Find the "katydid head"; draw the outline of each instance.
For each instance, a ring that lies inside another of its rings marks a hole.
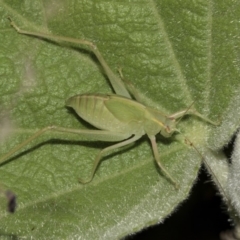
[[[166,117],[163,130],[162,129],[160,133],[165,137],[171,137],[174,132],[176,132],[180,133],[180,132],[176,127],[176,126],[182,119],[185,116],[190,112],[190,109],[194,102],[185,110],[181,111],[175,113],[171,115]],[[175,120],[178,119],[178,121]]]
[[[161,129],[160,134],[165,137],[167,137],[165,138],[171,137],[174,132],[179,132],[176,127],[176,123],[175,118],[166,118],[164,125],[165,126]]]
[[[176,121],[176,117],[172,116],[168,116],[157,110],[156,109],[148,108],[148,113],[152,114],[149,116],[146,115],[148,114],[144,115],[148,117],[145,118],[151,121],[145,121],[145,132],[150,135],[155,135],[159,133],[163,136],[163,137],[168,138],[172,136],[174,132],[179,132],[176,127],[177,123]]]

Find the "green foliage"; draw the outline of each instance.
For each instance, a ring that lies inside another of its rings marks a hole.
[[[0,0],[0,6],[0,124],[1,155],[7,152],[13,147],[41,128],[50,125],[56,125],[64,127],[91,128],[88,124],[77,118],[75,114],[64,107],[65,99],[77,94],[89,92],[110,93],[111,91],[99,64],[86,47],[78,46],[66,46],[18,34],[9,24],[7,17],[11,16],[22,29],[87,39],[96,43],[112,69],[123,68],[124,76],[134,84],[150,103],[168,114],[188,107],[193,101],[196,109],[213,120],[222,120],[221,127],[214,127],[194,117],[187,117],[178,126],[185,135],[176,135],[170,139],[158,138],[158,146],[162,161],[170,173],[180,183],[180,188],[177,192],[173,186],[161,173],[155,164],[149,143],[146,137],[131,146],[107,156],[98,169],[93,181],[87,185],[78,184],[78,178],[88,177],[97,151],[109,144],[96,142],[82,142],[81,137],[52,133],[46,134],[32,143],[0,168],[0,182],[17,194],[18,198],[17,214],[11,215],[5,212],[5,206],[1,203],[0,230],[2,236],[15,236],[39,239],[110,239],[122,237],[162,221],[186,198],[197,176],[201,160],[200,155],[184,141],[186,135],[207,159],[211,160],[217,175],[226,175],[228,170],[224,157],[216,152],[208,151],[208,147],[218,149],[227,143],[239,125],[240,119],[239,82],[239,23],[240,9],[237,1],[166,1],[162,0],[148,1],[37,1],[9,1]],[[226,179],[220,179],[223,185]]]

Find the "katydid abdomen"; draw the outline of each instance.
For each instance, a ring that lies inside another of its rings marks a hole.
[[[106,130],[113,132],[125,133],[131,136],[132,134],[143,135],[144,133],[143,124],[144,120],[145,106],[137,102],[127,98],[115,95],[97,94],[83,94],[81,95],[77,95],[70,98],[66,101],[66,105],[73,108],[78,115],[83,119],[88,122],[92,125],[99,129]]]

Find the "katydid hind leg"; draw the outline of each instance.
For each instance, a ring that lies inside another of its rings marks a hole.
[[[162,164],[160,160],[160,156],[157,148],[156,140],[155,136],[149,136],[149,138],[151,142],[152,147],[155,159],[159,167],[164,174],[173,184],[176,189],[179,189],[179,186],[177,182],[170,174]]]
[[[136,141],[140,138],[141,138],[141,135],[134,135],[134,136],[124,141],[113,145],[105,148],[100,151],[96,157],[94,163],[93,168],[92,168],[90,177],[86,180],[80,179],[79,180],[80,183],[85,184],[91,182],[100,163],[105,153],[109,152],[122,147],[130,144]]]
[[[0,164],[7,160],[10,157],[15,153],[20,150],[27,145],[42,135],[46,132],[48,132],[52,131],[66,133],[77,134],[82,135],[82,136],[87,138],[87,140],[92,140],[111,141],[115,142],[117,141],[121,141],[126,139],[131,136],[129,135],[124,134],[109,132],[110,131],[98,130],[90,130],[66,128],[54,126],[50,126],[43,128],[38,131],[27,139],[16,146],[11,150],[0,158]]]
[[[59,41],[88,46],[95,55],[99,61],[107,76],[116,94],[129,98],[131,98],[131,97],[123,82],[111,69],[107,63],[98,49],[96,45],[95,45],[91,42],[86,40],[73,38],[69,37],[59,36],[48,34],[38,32],[34,32],[22,30],[9,18],[10,22],[13,27],[18,33],[37,37],[54,40],[54,41],[58,42]]]

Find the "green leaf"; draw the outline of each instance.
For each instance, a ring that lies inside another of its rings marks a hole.
[[[78,178],[88,178],[95,156],[103,148],[109,145],[108,143],[81,141],[81,136],[73,136],[66,134],[47,133],[19,151],[0,167],[0,182],[17,194],[18,210],[13,216],[5,212],[5,202],[1,204],[1,235],[6,236],[14,236],[39,239],[109,239],[120,238],[154,224],[161,222],[175,210],[179,203],[186,199],[193,184],[196,179],[201,162],[201,157],[195,149],[185,143],[186,136],[204,156],[213,162],[217,170],[219,165],[226,165],[221,154],[208,151],[208,147],[218,149],[228,142],[240,124],[239,77],[239,22],[240,10],[238,2],[232,0],[222,1],[166,1],[162,0],[148,1],[28,1],[0,1],[0,49],[0,124],[1,156],[39,129],[51,125],[75,128],[91,128],[91,126],[80,119],[71,111],[64,107],[65,98],[86,92],[111,93],[111,88],[98,62],[89,50],[83,46],[60,45],[56,43],[18,34],[10,25],[6,17],[10,16],[22,29],[91,40],[97,44],[99,49],[113,70],[121,66],[125,77],[131,81],[152,106],[156,106],[167,114],[189,107],[192,102],[197,110],[214,121],[221,119],[222,125],[218,127],[212,126],[194,117],[184,118],[179,124],[179,128],[184,135],[178,134],[168,140],[158,136],[158,146],[163,164],[179,183],[180,189],[176,190],[156,166],[147,137],[130,146],[106,156],[91,183],[84,185],[78,184]]]

